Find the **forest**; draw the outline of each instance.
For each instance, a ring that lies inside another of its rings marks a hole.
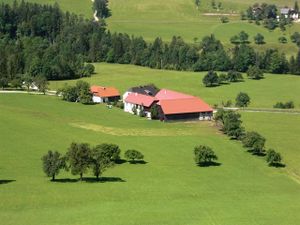
[[[206,71],[211,70],[226,71],[233,70],[241,72],[247,71],[249,67],[254,65],[266,72],[282,74],[287,73],[300,74],[300,51],[289,59],[276,49],[269,49],[264,52],[257,52],[246,42],[235,43],[234,47],[228,50],[224,48],[223,44],[212,35],[206,36],[200,41],[193,44],[188,44],[180,37],[174,36],[170,42],[165,42],[159,37],[149,44],[141,37],[136,37],[121,33],[112,33],[106,29],[105,19],[100,19],[99,23],[68,12],[63,12],[58,4],[50,5],[43,5],[21,1],[21,2],[14,1],[12,5],[3,3],[0,6],[0,78],[2,87],[17,79],[22,80],[24,76],[34,77],[42,76],[49,80],[73,79],[91,75],[86,63],[103,62],[137,65],[160,69],[198,71]]]

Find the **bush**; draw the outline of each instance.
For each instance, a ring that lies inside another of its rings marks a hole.
[[[250,98],[248,94],[246,93],[241,92],[237,95],[236,100],[236,106],[241,107],[247,107],[250,103]]]
[[[247,71],[247,76],[252,79],[262,79],[264,75],[262,70],[259,67],[255,66],[250,66],[248,70]]]
[[[144,159],[144,155],[140,152],[136,150],[127,150],[124,155],[126,159],[132,163],[133,163],[137,162],[135,161],[138,160],[140,161]]]
[[[272,149],[269,149],[267,152],[266,156],[266,160],[270,167],[271,166],[277,166],[281,165],[282,158],[280,154],[281,153],[279,153]]]
[[[283,36],[282,36],[278,38],[279,43],[286,44],[287,42],[287,38],[286,38]]]
[[[293,101],[290,101],[285,103],[281,102],[277,102],[273,107],[274,108],[289,109],[290,109],[294,108],[294,104]]]
[[[220,19],[222,23],[228,23],[229,22],[229,18],[224,16],[223,15]]]
[[[121,109],[124,109],[124,103],[121,101],[117,101],[115,105],[115,107],[117,107]]]

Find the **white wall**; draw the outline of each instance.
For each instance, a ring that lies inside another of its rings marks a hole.
[[[103,99],[101,97],[93,95],[93,98],[92,99],[94,103],[102,103],[103,101]]]

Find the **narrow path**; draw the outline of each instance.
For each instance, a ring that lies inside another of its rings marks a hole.
[[[27,92],[29,91],[15,90],[0,90],[0,94],[27,94],[40,95],[44,95],[44,93],[40,92],[32,91]],[[45,94],[46,95],[52,96],[56,96],[56,91],[47,91]]]
[[[277,109],[268,109],[260,108],[262,109],[256,108],[245,108],[229,107],[223,107],[224,110],[232,110],[236,111],[251,112],[257,113],[261,112],[268,113],[276,113],[291,114],[295,114],[300,115],[300,111],[296,110]]]

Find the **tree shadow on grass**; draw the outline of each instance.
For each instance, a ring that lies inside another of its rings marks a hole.
[[[131,164],[146,164],[149,162],[142,160],[136,160],[132,161],[127,161]]]
[[[66,178],[60,179],[56,179],[53,181],[50,182],[59,183],[73,183],[80,182],[93,183],[97,183],[114,182],[125,182],[127,181],[123,179],[118,177],[101,177],[98,179],[94,177],[85,177],[87,178],[83,178],[82,181],[79,178],[75,179]]]
[[[252,155],[262,157],[266,156],[266,153],[264,152],[261,153],[253,152],[253,150],[248,150],[246,151],[252,154]]]
[[[127,162],[128,161],[123,159],[119,159],[114,162],[117,164],[123,164]]]
[[[198,166],[201,167],[212,167],[210,166],[214,167],[217,167],[222,165],[222,163],[216,162],[206,162],[204,163],[199,163]]]
[[[0,185],[3,184],[12,183],[10,182],[15,182],[17,180],[0,180]]]
[[[284,168],[287,166],[285,164],[281,163],[274,163],[268,166],[270,166],[271,167],[280,168]]]

